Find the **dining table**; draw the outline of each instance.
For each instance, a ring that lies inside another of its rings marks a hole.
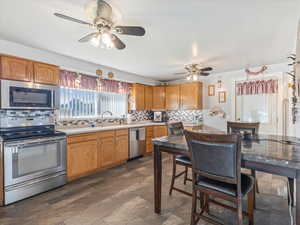
[[[257,135],[250,138],[242,139],[241,148],[241,166],[244,168],[256,171],[287,177],[291,186],[292,196],[295,190],[296,196],[294,201],[295,211],[295,217],[296,225],[300,225],[300,139],[295,137],[276,135]],[[192,157],[191,153],[188,148],[186,140],[184,136],[166,136],[162,137],[158,137],[151,140],[154,146],[154,213],[161,214],[162,168],[162,153],[168,153],[174,155],[184,155]],[[208,133],[213,135],[216,134],[224,134],[224,132],[204,125],[191,132]]]

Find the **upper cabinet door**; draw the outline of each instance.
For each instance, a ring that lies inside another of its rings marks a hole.
[[[43,84],[58,85],[59,83],[59,69],[57,66],[34,62],[34,82]]]
[[[153,87],[151,86],[145,86],[145,110],[152,110],[153,102]]]
[[[180,86],[181,98],[180,100],[181,104],[181,109],[190,110],[196,110],[201,109],[203,108],[202,89],[202,83],[200,82],[192,82],[194,83],[189,83],[183,84]]]
[[[32,81],[33,73],[33,65],[31,61],[15,57],[7,56],[1,56],[1,70],[0,74],[2,79],[6,79],[22,81]]]
[[[164,110],[165,108],[165,86],[154,86],[153,89],[153,110]]]
[[[181,86],[177,85],[166,86],[166,109],[169,110],[178,110],[180,107],[180,87]]]
[[[145,86],[141,84],[138,84],[134,83],[132,89],[131,88],[130,99],[130,110],[144,110],[145,108]]]

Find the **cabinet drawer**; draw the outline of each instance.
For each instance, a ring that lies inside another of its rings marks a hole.
[[[100,138],[107,137],[114,137],[115,135],[115,131],[102,131],[104,132],[99,132],[98,135]]]
[[[87,134],[81,134],[68,136],[67,142],[70,143],[76,143],[86,141],[96,140],[97,138],[97,134],[95,133],[89,133]]]
[[[116,136],[128,135],[128,129],[119,129],[121,130],[116,130]]]

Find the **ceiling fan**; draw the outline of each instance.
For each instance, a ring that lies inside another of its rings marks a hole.
[[[116,34],[124,35],[143,36],[145,35],[145,30],[143,27],[135,26],[119,26],[114,24],[113,19],[113,12],[112,8],[109,4],[102,0],[93,0],[86,5],[85,10],[87,14],[92,20],[92,22],[88,22],[84,21],[62,14],[58,13],[54,13],[54,15],[60,18],[81,24],[90,26],[93,29],[95,29],[95,31],[79,39],[79,42],[83,43],[85,42],[89,42],[97,47],[99,46],[107,48],[116,48],[120,50],[125,48],[126,46],[117,36]]]
[[[187,72],[175,73],[175,75],[187,75],[186,79],[189,80],[193,80],[195,81],[199,79],[199,76],[207,76],[211,74],[209,72],[213,70],[213,68],[211,67],[200,67],[200,65],[198,64],[188,64],[190,65],[185,65],[184,68],[186,71]]]

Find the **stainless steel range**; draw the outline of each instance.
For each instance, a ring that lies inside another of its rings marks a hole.
[[[53,111],[22,111],[0,110],[0,125],[1,153],[4,157],[4,205],[9,204],[45,191],[64,185],[66,181],[66,137],[64,133],[55,131],[53,116]]]

